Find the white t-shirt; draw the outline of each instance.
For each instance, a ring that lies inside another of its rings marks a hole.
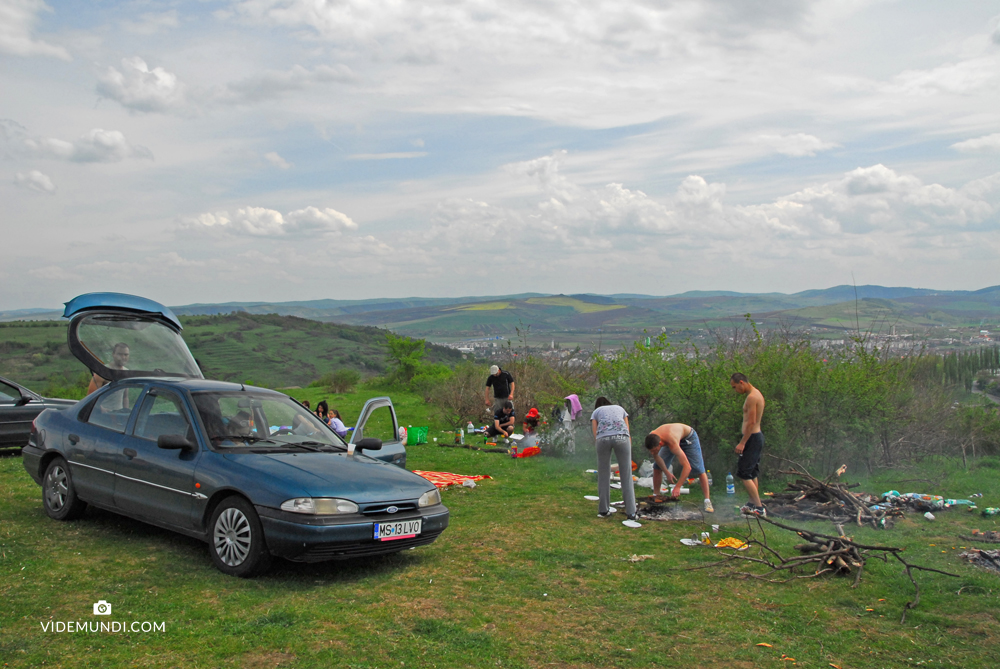
[[[626,411],[621,407],[617,405],[608,405],[597,408],[591,415],[591,420],[597,420],[597,431],[596,438],[599,438],[618,435],[629,435],[629,430],[626,424],[625,420],[628,415]]]

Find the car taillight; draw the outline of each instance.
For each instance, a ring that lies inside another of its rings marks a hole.
[[[29,444],[33,446],[38,446],[38,431],[36,423],[38,418],[37,416],[32,421],[31,428],[29,436]]]

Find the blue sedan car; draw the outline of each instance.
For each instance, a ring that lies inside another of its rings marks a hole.
[[[115,294],[89,294],[67,303],[70,349],[107,385],[69,409],[44,411],[35,421],[22,460],[27,471],[42,487],[45,512],[57,521],[78,518],[89,504],[207,541],[214,565],[227,574],[248,577],[266,571],[273,555],[302,562],[385,554],[433,542],[448,525],[449,513],[433,484],[399,466],[406,458],[395,443],[384,460],[367,454],[381,451],[382,441],[364,436],[365,418],[378,406],[392,406],[387,397],[368,402],[349,444],[297,402],[278,391],[204,379],[179,333],[182,326],[170,310],[150,300]]]

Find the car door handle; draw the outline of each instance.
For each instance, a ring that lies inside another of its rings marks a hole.
[[[80,441],[80,437],[77,435],[73,434],[69,434],[68,437],[68,441],[72,444],[76,444]]]
[[[125,448],[122,453],[129,459],[131,459],[137,456],[137,452],[133,449],[129,448]]]

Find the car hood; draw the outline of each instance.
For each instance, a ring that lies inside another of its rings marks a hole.
[[[345,498],[360,504],[415,499],[435,486],[412,472],[363,455],[340,453],[225,453],[226,460],[259,473],[257,480],[278,479],[288,498],[300,496]]]

